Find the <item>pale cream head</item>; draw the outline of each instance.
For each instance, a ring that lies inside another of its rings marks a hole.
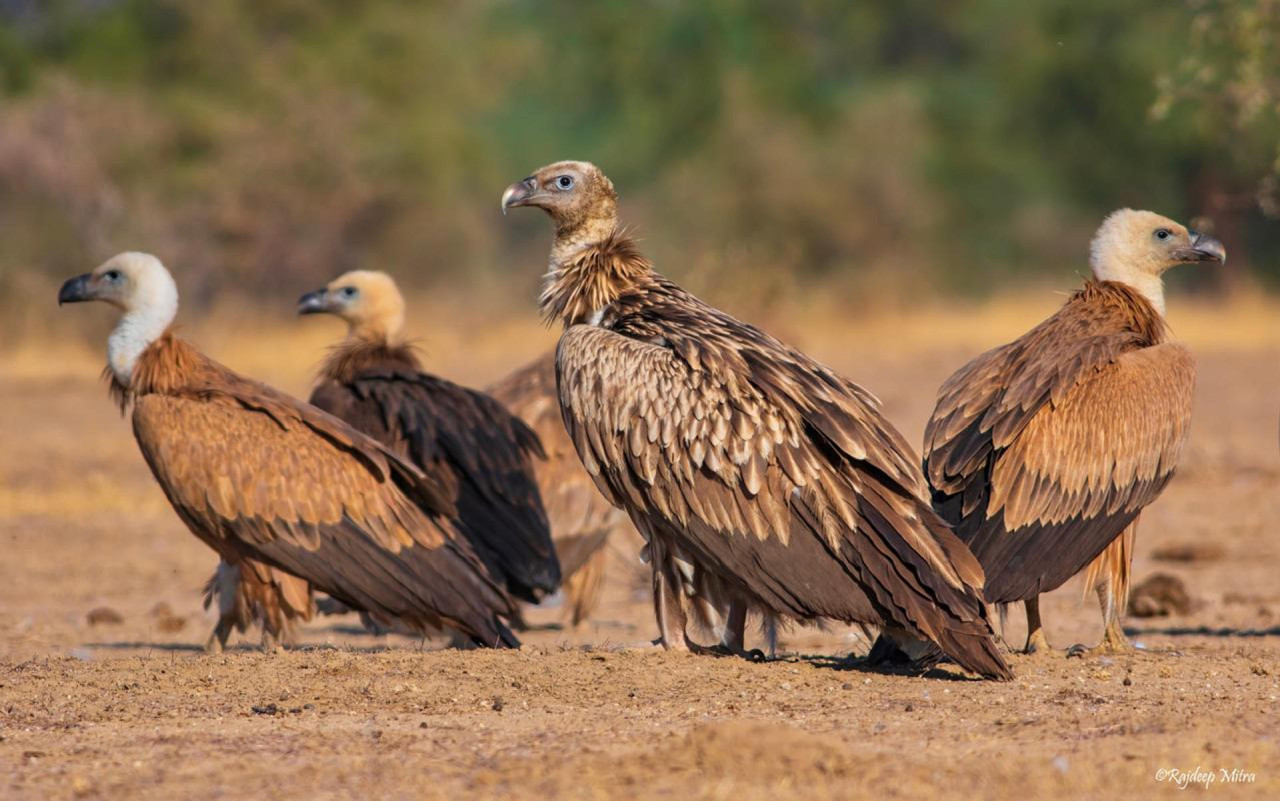
[[[405,305],[402,296],[393,278],[381,271],[356,270],[346,273],[331,282],[323,289],[306,294],[298,302],[298,314],[326,313],[336,315],[348,323],[350,336],[363,338],[391,340],[399,334],[404,325]]]
[[[125,252],[108,259],[93,271],[66,281],[59,292],[59,303],[102,301],[121,309],[124,313],[108,341],[108,359],[110,367],[119,382],[128,386],[136,360],[146,348],[166,331],[175,318],[178,307],[178,292],[171,275],[157,258],[149,254],[137,252]]]
[[[1203,261],[1224,262],[1226,255],[1221,243],[1211,237],[1191,231],[1179,223],[1153,212],[1127,209],[1117,210],[1108,216],[1096,233],[1090,247],[1090,262],[1094,278],[1124,283],[1140,291],[1163,313],[1165,308],[1161,275],[1168,269],[1178,264]]]

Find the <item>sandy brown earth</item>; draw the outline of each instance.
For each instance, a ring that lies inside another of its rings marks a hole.
[[[1144,650],[1111,658],[1011,658],[1018,678],[1009,684],[972,681],[945,666],[922,678],[873,672],[844,657],[866,645],[846,628],[784,633],[780,659],[765,664],[668,654],[639,646],[654,635],[644,576],[628,540],[615,545],[609,593],[597,618],[578,632],[560,629],[558,609],[538,610],[521,652],[447,651],[438,643],[365,635],[350,616],[314,622],[295,651],[265,656],[248,635],[226,654],[208,657],[199,649],[213,623],[198,594],[215,561],[170,512],[94,376],[93,365],[0,375],[0,798],[725,798],[981,797],[985,799],[1182,796],[1165,771],[1200,771],[1196,785],[1216,795],[1280,798],[1280,470],[1277,457],[1280,348],[1201,351],[1201,382],[1192,442],[1179,475],[1144,519],[1134,571],[1138,580],[1163,572],[1182,580],[1192,605],[1186,614],[1129,620],[1130,635]],[[917,443],[937,384],[972,351],[889,357],[867,351],[819,354],[881,394],[889,416]],[[1049,636],[1058,645],[1097,642],[1097,608],[1074,581],[1045,600]],[[506,365],[456,366],[478,384]],[[281,383],[302,392],[306,381],[298,372]],[[1023,636],[1017,610],[1007,636]]]

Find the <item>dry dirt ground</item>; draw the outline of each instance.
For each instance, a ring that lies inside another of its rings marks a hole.
[[[249,635],[224,655],[208,656],[199,648],[212,625],[198,594],[215,561],[170,512],[87,362],[0,373],[0,798],[725,798],[1021,798],[1182,797],[1173,771],[1191,773],[1192,787],[1225,797],[1280,797],[1280,467],[1277,456],[1280,348],[1273,344],[1200,349],[1200,387],[1192,441],[1179,475],[1144,518],[1134,569],[1139,581],[1161,571],[1183,580],[1193,603],[1187,614],[1129,620],[1130,635],[1143,649],[1115,658],[1011,658],[1018,678],[1010,683],[973,682],[945,666],[922,678],[873,672],[843,657],[866,646],[844,628],[785,632],[779,659],[764,664],[667,654],[639,646],[654,635],[644,578],[630,540],[615,544],[609,591],[597,618],[577,632],[559,629],[557,609],[539,610],[520,652],[448,651],[438,643],[363,634],[353,618],[332,618],[309,625],[298,650],[265,656]],[[859,349],[814,346],[821,356],[879,393],[891,418],[917,443],[938,383],[975,350],[971,348],[879,356],[872,343]],[[1055,645],[1097,642],[1098,612],[1075,581],[1046,598],[1045,615]],[[462,362],[443,365],[478,385],[515,361]],[[305,391],[305,374],[256,372],[297,392]],[[1017,609],[1007,635],[1016,643],[1023,634]]]

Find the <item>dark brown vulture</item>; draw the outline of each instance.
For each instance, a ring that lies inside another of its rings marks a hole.
[[[433,489],[429,511],[454,518],[455,525],[470,541],[493,575],[503,581],[512,596],[533,604],[560,587],[560,570],[532,463],[543,456],[537,434],[493,398],[423,371],[413,347],[399,339],[404,317],[404,301],[394,281],[382,272],[354,271],[338,277],[325,288],[304,295],[298,302],[298,314],[332,313],[348,323],[348,336],[331,350],[309,402],[339,418],[413,462],[427,477]]]
[[[139,252],[116,255],[91,273],[68,280],[59,291],[59,303],[102,300],[124,312],[108,343],[108,372],[112,394],[124,410],[131,406],[133,427],[140,450],[176,512],[192,532],[233,566],[252,559],[302,578],[350,606],[424,630],[450,627],[480,646],[515,647],[519,643],[499,618],[515,614],[515,605],[447,517],[424,512],[418,498],[434,491],[421,471],[390,450],[326,412],[228,370],[171,333],[179,299],[173,279],[156,258]]]
[[[561,161],[506,189],[502,206],[536,206],[548,211],[557,229],[540,306],[547,318],[565,324],[556,355],[561,412],[582,463],[611,501],[625,509],[647,540],[654,568],[655,606],[662,643],[669,648],[696,647],[672,637],[673,629],[684,635],[684,610],[678,592],[686,580],[674,566],[688,563],[694,577],[705,574],[734,604],[800,620],[824,618],[886,626],[921,664],[939,659],[939,648],[967,669],[995,679],[1012,676],[996,647],[982,598],[983,575],[978,563],[929,506],[917,460],[899,433],[881,416],[876,399],[855,384],[761,331],[712,308],[655,272],[618,222],[614,186],[593,164]]]
[[[1000,604],[1025,601],[1028,625],[1027,651],[1048,650],[1037,599],[1088,566],[1087,586],[1096,590],[1103,608],[1105,634],[1101,648],[1111,650],[1127,647],[1120,620],[1127,602],[1134,535],[1141,510],[1158,496],[1171,477],[1188,433],[1195,376],[1194,360],[1188,348],[1170,340],[1165,318],[1161,273],[1180,263],[1224,261],[1222,244],[1155,213],[1125,209],[1111,214],[1099,229],[1091,245],[1092,278],[1058,312],[1020,338],[977,357],[944,382],[925,435],[925,470],[933,491],[934,507],[970,546],[986,571],[986,600]]]
[[[541,442],[545,458],[535,460],[534,465],[543,504],[551,524],[552,535],[564,579],[563,586],[569,620],[576,627],[589,617],[599,601],[604,585],[607,545],[610,534],[626,523],[626,516],[606,500],[583,469],[565,429],[557,400],[554,352],[515,371],[487,389],[490,394],[534,430]]]

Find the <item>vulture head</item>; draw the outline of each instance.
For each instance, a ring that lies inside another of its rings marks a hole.
[[[149,254],[127,251],[112,257],[91,272],[67,280],[59,290],[58,304],[97,301],[109,303],[124,312],[120,322],[109,338],[108,353],[110,367],[120,382],[127,386],[137,358],[147,346],[161,336],[173,321],[178,307],[178,292],[171,275],[157,258]]]
[[[561,161],[542,168],[523,180],[508,187],[502,197],[502,209],[504,213],[511,207],[530,206],[541,208],[549,214],[555,224],[559,235],[580,238],[602,238],[612,232],[617,222],[617,194],[611,181],[592,163],[579,161]]]
[[[1128,209],[1121,209],[1109,215],[1097,231],[1091,245],[1090,261],[1093,274],[1097,279],[1121,282],[1138,289],[1163,313],[1164,309],[1161,275],[1175,265],[1194,262],[1225,262],[1225,248],[1216,239],[1189,229],[1174,221],[1153,212]]]
[[[402,295],[393,279],[385,273],[377,271],[358,270],[346,273],[333,280],[325,287],[303,295],[298,302],[297,310],[299,315],[324,313],[336,315],[348,323],[350,336],[389,339],[398,334],[404,323],[405,307]]]

